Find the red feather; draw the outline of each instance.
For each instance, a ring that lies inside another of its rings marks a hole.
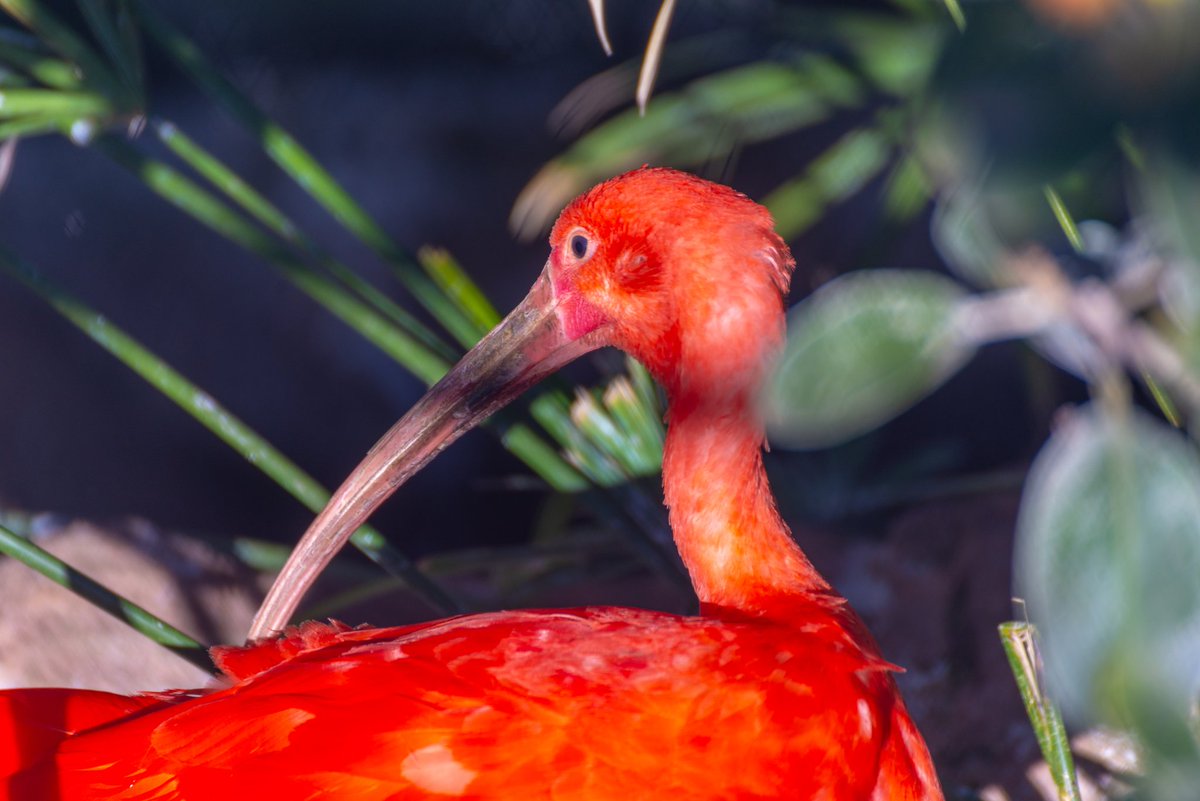
[[[887,799],[931,798],[924,751],[911,752],[912,733],[894,691],[889,664],[865,654],[843,628],[844,607],[832,600],[796,609],[791,625],[754,618],[682,617],[633,609],[605,608],[484,614],[399,629],[356,629],[307,623],[279,641],[220,653],[225,666],[236,666],[232,686],[196,698],[132,699],[82,691],[21,691],[0,696],[29,703],[22,724],[28,733],[35,706],[46,719],[60,716],[65,704],[90,710],[48,762],[11,780],[0,799],[308,799],[326,792],[360,800],[443,796],[475,798],[870,798],[877,785],[875,765],[895,765],[907,779],[888,791]],[[111,726],[105,708],[118,715],[141,712]]]

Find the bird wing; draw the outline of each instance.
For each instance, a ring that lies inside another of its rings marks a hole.
[[[494,613],[399,629],[352,630],[324,626],[290,634],[282,648],[221,654],[238,683],[199,697],[134,706],[132,716],[70,737],[57,749],[53,771],[28,771],[9,781],[11,799],[75,801],[103,798],[143,801],[154,799],[317,798],[394,799],[439,797],[561,799],[869,798],[881,758],[881,736],[897,703],[886,664],[858,650],[837,625],[818,622],[795,626],[689,618],[636,610],[604,608],[569,611]]]

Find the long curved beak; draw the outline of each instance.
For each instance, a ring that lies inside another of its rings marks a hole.
[[[424,396],[378,442],[342,484],[299,541],[267,595],[250,628],[249,640],[261,639],[284,629],[307,590],[354,532],[386,498],[452,442],[539,381],[571,361],[602,344],[593,334],[571,341],[563,334],[547,265],[524,300]]]

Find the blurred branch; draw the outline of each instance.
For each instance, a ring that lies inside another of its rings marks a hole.
[[[675,0],[663,0],[653,26],[646,48],[637,84],[636,98],[639,114],[644,115],[660,67],[667,34],[675,6]]]
[[[606,55],[611,56],[613,52],[607,30],[604,5],[604,0],[588,0],[597,36]]]

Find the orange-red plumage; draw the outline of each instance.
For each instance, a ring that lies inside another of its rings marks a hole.
[[[0,692],[0,801],[51,799],[428,799],[792,799],[932,801],[941,797],[929,756],[897,693],[891,671],[857,617],[811,566],[776,513],[761,465],[762,434],[753,396],[783,335],[782,299],[793,262],[765,210],[731,190],[669,170],[643,169],[600,185],[567,207],[554,229],[544,279],[502,327],[506,332],[489,337],[442,388],[466,408],[510,372],[522,383],[588,349],[614,343],[643,361],[667,390],[670,406],[663,479],[675,537],[702,604],[700,617],[618,608],[491,613],[387,630],[308,623],[251,647],[215,650],[227,681],[213,690],[138,698],[62,690]],[[390,449],[413,438],[402,420],[352,477],[305,539],[346,535],[393,487],[460,430],[448,424],[418,426],[430,443],[397,468]],[[286,614],[286,601],[265,607]]]

